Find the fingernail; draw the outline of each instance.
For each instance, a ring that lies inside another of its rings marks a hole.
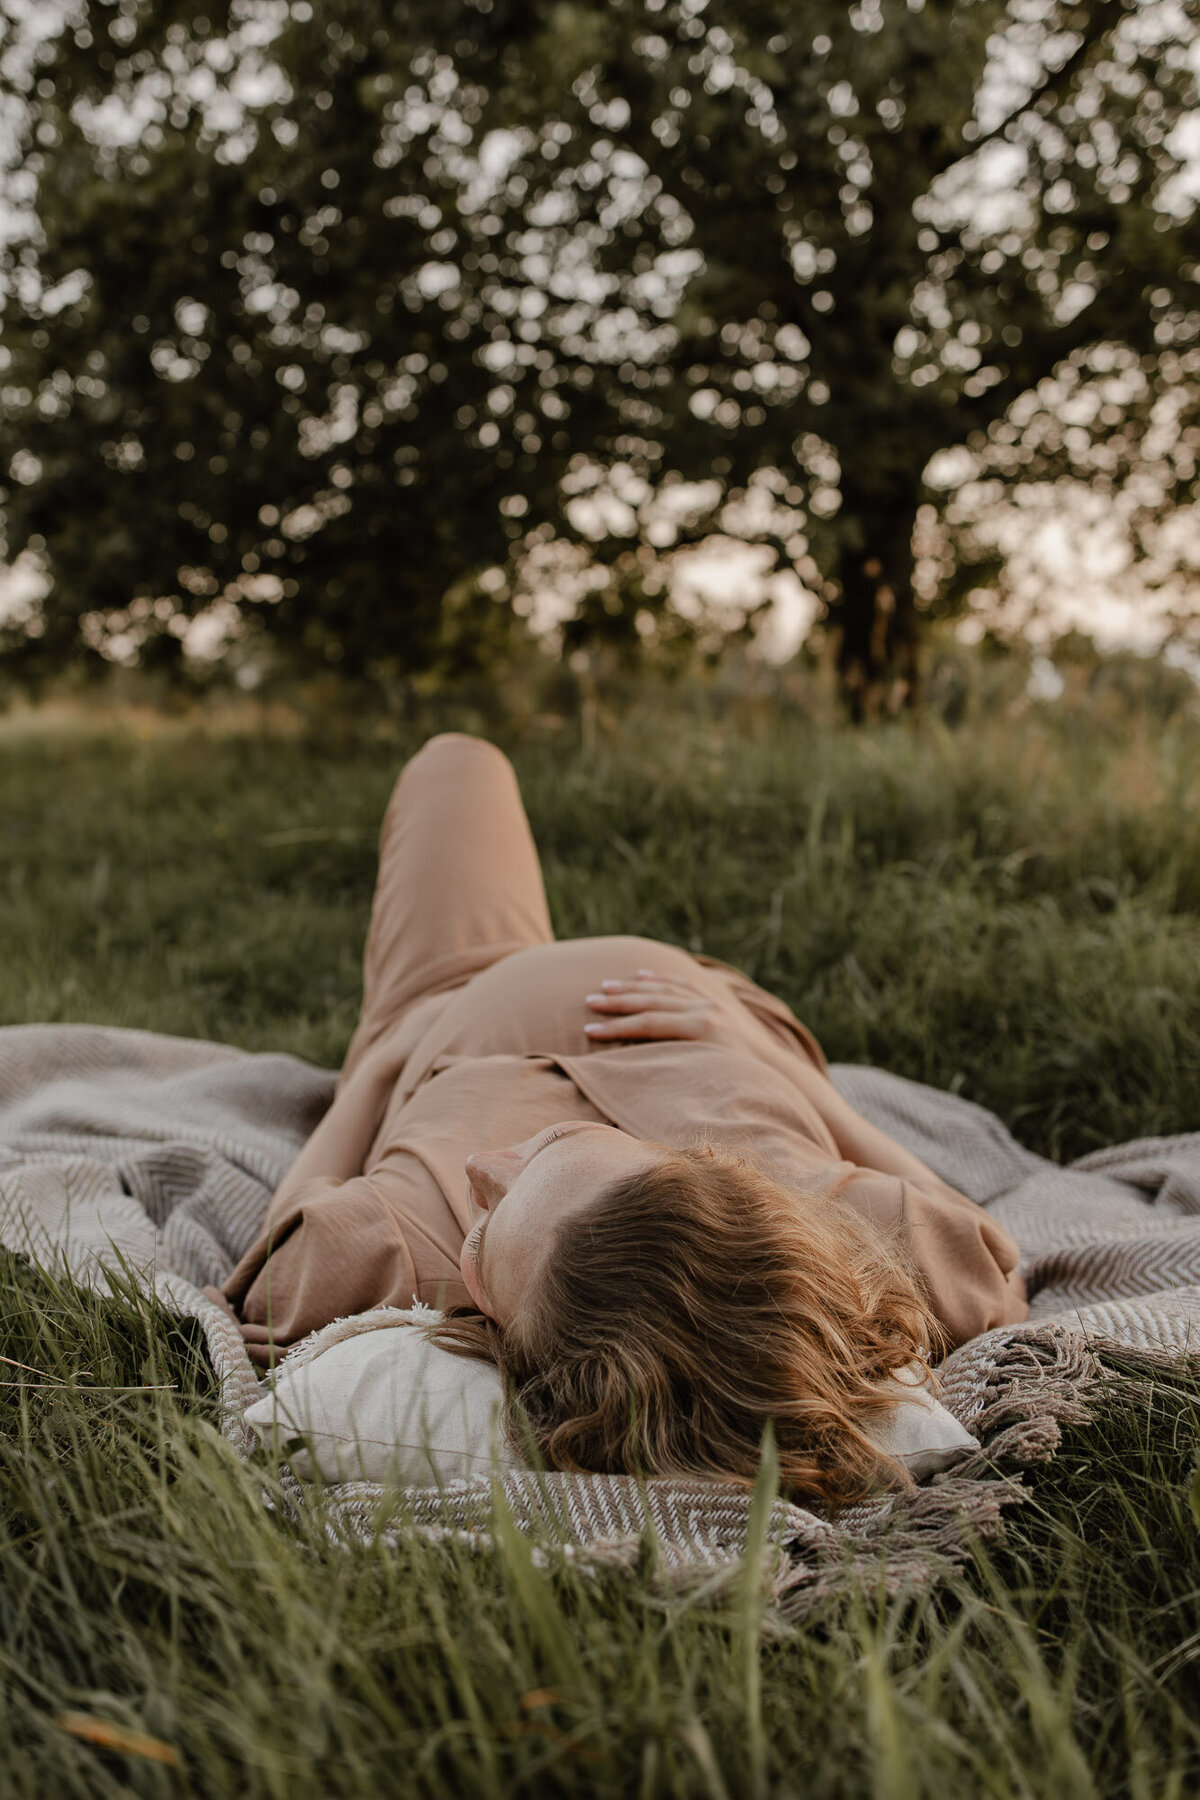
[[[612,978],[602,981],[602,987],[605,989],[619,989],[624,987],[624,981]]]
[[[603,1001],[606,997],[603,993],[593,993],[586,996],[587,1003],[598,1003]]]
[[[599,1022],[593,1022],[585,1025],[584,1031],[589,1034],[598,1032],[604,1029],[603,1025]]]

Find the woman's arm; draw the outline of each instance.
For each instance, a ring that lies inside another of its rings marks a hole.
[[[334,1319],[385,1305],[410,1307],[418,1285],[406,1216],[410,1209],[410,1186],[401,1174],[380,1170],[343,1179],[316,1175],[291,1186],[289,1201],[225,1280],[221,1299],[234,1310],[252,1362],[268,1366],[293,1344]]]
[[[946,1333],[945,1351],[998,1326],[1019,1323],[1029,1315],[1024,1283],[1018,1271],[1019,1246],[1010,1233],[984,1209],[928,1172],[928,1184],[881,1170],[845,1162],[805,1172],[804,1189],[828,1197],[874,1222],[909,1258],[934,1313]]]
[[[349,1076],[339,1084],[333,1102],[300,1151],[271,1200],[263,1228],[269,1231],[291,1208],[297,1190],[317,1176],[341,1182],[360,1174],[407,1056],[409,1045],[397,1036],[382,1040],[361,1055]]]
[[[813,1057],[788,1058],[787,1080],[796,1102],[800,1095],[812,1110],[812,1127],[807,1142],[786,1118],[772,1150],[784,1181],[846,1203],[901,1240],[952,1347],[995,1326],[1022,1321],[1028,1314],[1024,1285],[1017,1271],[1020,1249],[1011,1235],[980,1206],[942,1179],[920,1159],[861,1116],[839,1093]],[[677,1040],[720,1042],[726,1017],[719,1002],[700,984],[639,969],[635,977],[604,983],[604,992],[587,996],[587,1005],[604,1019],[585,1027],[593,1040],[621,1042]],[[808,1150],[809,1140],[816,1151],[812,1165],[786,1152]],[[760,1148],[768,1143],[765,1115],[755,1132]],[[819,1164],[823,1147],[843,1160]],[[738,1112],[745,1113],[745,1092]]]
[[[670,1041],[720,1041],[723,1012],[716,998],[701,982],[640,968],[633,977],[604,980],[600,991],[586,995],[586,1005],[601,1016],[584,1025],[585,1033],[595,1042]]]
[[[693,954],[697,977],[690,979],[643,968],[624,979],[603,982],[603,993],[585,996],[588,1006],[607,1016],[584,1027],[594,1042],[664,1039],[687,1039],[726,1043],[729,1048],[749,1049],[748,1025],[762,1031],[777,1049],[787,1048],[786,1062],[800,1053],[801,1061],[823,1073],[828,1069],[823,1050],[808,1027],[798,1020],[786,1003],[761,988],[733,966],[707,955]]]
[[[829,1170],[833,1194],[886,1228],[897,1231],[923,1282],[932,1308],[947,1331],[950,1348],[996,1326],[1020,1322],[1029,1314],[1024,1284],[1017,1270],[1020,1252],[1016,1240],[985,1209],[938,1176],[924,1161],[863,1117],[837,1091],[826,1076],[805,1069],[800,1081],[804,1092],[814,1102],[844,1161]]]

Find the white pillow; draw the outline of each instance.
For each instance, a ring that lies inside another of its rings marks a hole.
[[[281,1450],[295,1436],[303,1436],[307,1447],[287,1453],[296,1474],[311,1479],[315,1468],[326,1482],[361,1480],[419,1486],[439,1485],[501,1469],[525,1466],[506,1443],[500,1418],[504,1390],[497,1370],[488,1363],[456,1355],[431,1341],[422,1326],[439,1316],[424,1307],[409,1313],[389,1308],[334,1324],[294,1348],[279,1367],[272,1392],[250,1405],[243,1417],[267,1443],[277,1434]]]
[[[920,1481],[944,1469],[964,1455],[979,1450],[979,1443],[930,1392],[919,1364],[914,1363],[891,1379],[887,1385],[903,1396],[890,1412],[877,1417],[867,1434],[878,1449],[904,1463],[915,1480]]]
[[[293,1467],[301,1477],[311,1478],[315,1467],[325,1481],[365,1480],[418,1486],[439,1485],[499,1469],[528,1467],[505,1440],[500,1419],[503,1396],[501,1379],[492,1365],[452,1353],[430,1340],[423,1328],[442,1315],[420,1304],[407,1311],[385,1308],[336,1322],[292,1348],[278,1369],[273,1391],[249,1406],[244,1418],[264,1440],[285,1444],[302,1435],[308,1447],[288,1454]],[[929,1392],[916,1364],[893,1379],[902,1401],[875,1422],[869,1435],[881,1450],[903,1462],[919,1481],[979,1447],[977,1442]]]

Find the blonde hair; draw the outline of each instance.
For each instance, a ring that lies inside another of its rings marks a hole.
[[[893,1402],[880,1384],[915,1361],[924,1365],[940,1333],[907,1265],[877,1229],[833,1199],[794,1193],[750,1161],[703,1147],[657,1146],[663,1154],[645,1170],[616,1182],[589,1207],[560,1221],[523,1312],[502,1328],[479,1313],[452,1312],[434,1333],[446,1347],[495,1362],[505,1381],[508,1432],[515,1445],[531,1439],[547,1465],[564,1470],[652,1475],[701,1474],[747,1485],[753,1481],[765,1426],[773,1424],[784,1492],[801,1501],[836,1509],[878,1488],[912,1485],[904,1466],[875,1449],[869,1423]]]

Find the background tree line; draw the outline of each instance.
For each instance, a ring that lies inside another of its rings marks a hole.
[[[8,189],[28,217],[2,250],[0,496],[7,558],[33,549],[48,569],[50,593],[4,627],[3,656],[15,670],[118,657],[177,668],[202,635],[373,680],[485,667],[521,623],[540,582],[574,596],[563,639],[668,654],[698,631],[669,604],[671,554],[721,529],[752,540],[817,594],[837,643],[841,689],[858,715],[915,693],[921,620],[953,611],[1001,570],[977,508],[1023,483],[1080,482],[1108,496],[1155,580],[1195,570],[1198,550],[1177,522],[1192,493],[1200,434],[1199,230],[1181,126],[1195,116],[1196,0],[616,0],[603,8],[570,0],[88,0],[37,44],[9,17],[0,51],[14,135]]]

